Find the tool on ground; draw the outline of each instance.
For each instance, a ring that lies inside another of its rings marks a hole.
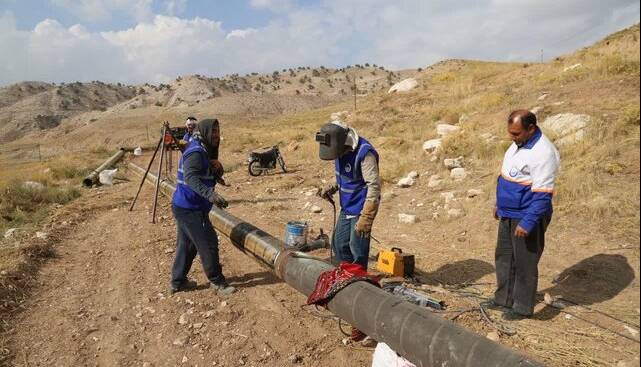
[[[250,175],[255,177],[267,172],[268,171],[276,168],[277,162],[285,174],[288,171],[283,157],[277,144],[271,147],[265,147],[261,149],[250,152],[248,159],[248,170]]]
[[[432,298],[422,293],[418,292],[403,285],[389,284],[385,286],[384,285],[383,289],[393,294],[398,296],[403,299],[422,307],[427,307],[432,308],[438,310],[445,310],[446,306],[445,302],[437,299]]]
[[[410,278],[413,276],[415,268],[415,257],[411,254],[406,254],[399,248],[395,247],[390,250],[383,250],[379,252],[377,262],[376,270],[395,277],[403,277]]]

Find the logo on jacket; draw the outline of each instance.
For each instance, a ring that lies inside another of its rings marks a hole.
[[[520,171],[516,168],[514,167],[510,170],[509,174],[511,178],[512,177],[513,178],[518,176],[519,172]]]
[[[344,170],[346,171],[344,172],[350,173],[352,170],[352,168],[350,164],[348,164],[350,163],[346,164]]]

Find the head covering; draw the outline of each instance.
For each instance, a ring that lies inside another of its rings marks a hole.
[[[197,128],[197,134],[205,147],[208,153],[209,159],[218,159],[219,145],[213,146],[212,143],[212,134],[214,130],[219,130],[219,121],[216,119],[204,119],[199,122]]]
[[[191,116],[187,118],[185,124],[186,127],[194,127],[196,126],[198,122],[196,118],[192,116]]]

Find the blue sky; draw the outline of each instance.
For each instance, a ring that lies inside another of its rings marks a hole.
[[[610,33],[639,22],[639,2],[630,0],[395,0],[34,0],[0,0],[0,85],[26,80],[40,80],[53,82],[100,80],[125,83],[166,82],[180,75],[195,73],[216,76],[229,73],[264,72],[299,66],[318,66],[339,67],[351,64],[369,62],[393,68],[413,68],[428,65],[446,58],[464,58],[509,61],[538,61],[542,49],[547,59],[592,43]]]

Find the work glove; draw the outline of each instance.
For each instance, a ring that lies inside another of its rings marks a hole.
[[[209,201],[219,208],[223,209],[227,208],[229,204],[226,199],[225,199],[220,195],[213,191],[209,198]]]
[[[320,196],[323,198],[332,198],[334,194],[338,191],[339,188],[337,184],[332,184],[334,185],[327,186],[320,191]]]
[[[355,231],[359,236],[364,237],[368,237],[371,233],[373,222],[378,212],[379,202],[371,200],[367,200],[362,211],[358,220],[355,226]]]

